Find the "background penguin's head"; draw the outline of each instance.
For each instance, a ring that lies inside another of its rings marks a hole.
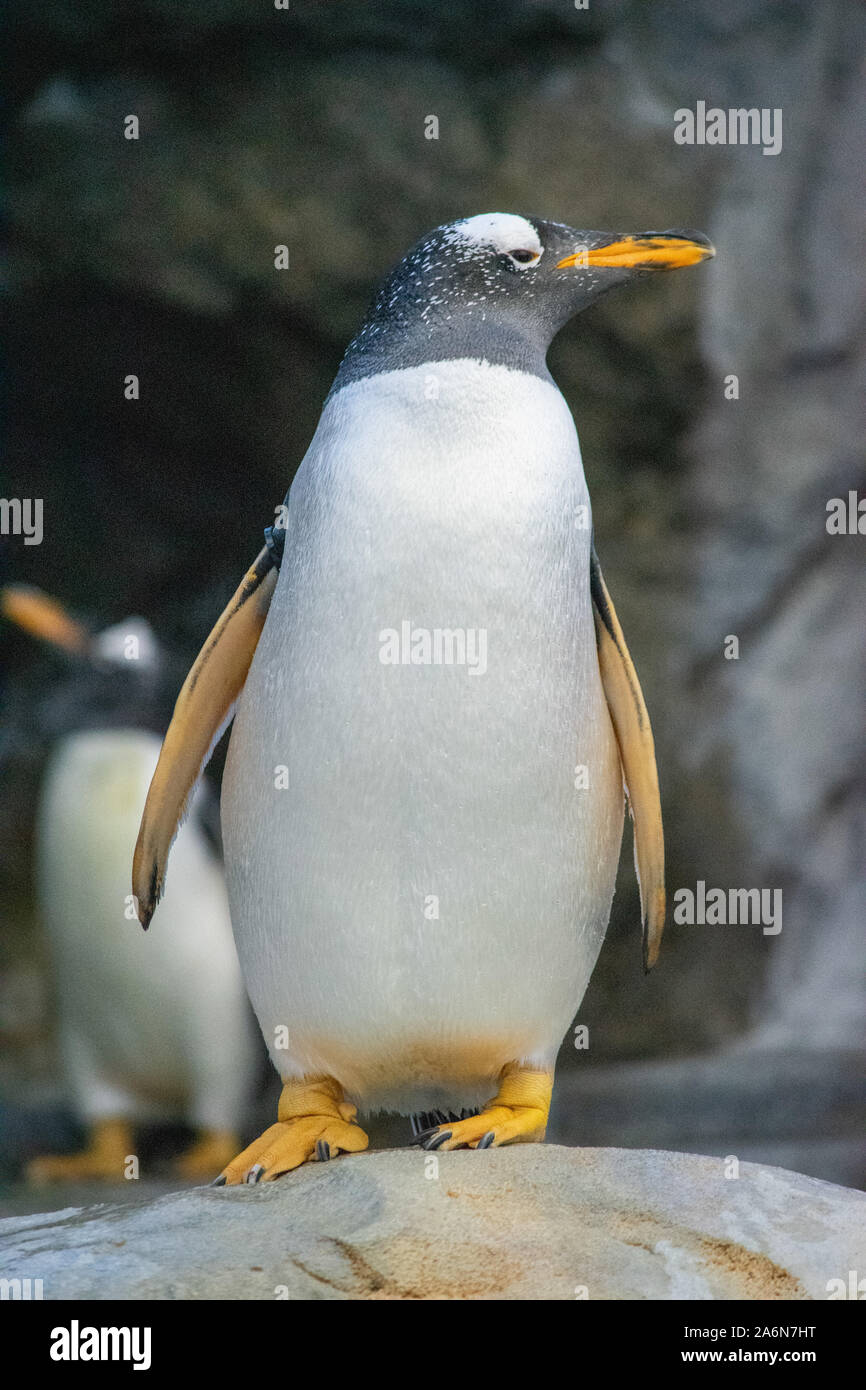
[[[58,600],[29,585],[11,584],[0,587],[0,615],[62,657],[40,683],[38,700],[28,696],[27,713],[30,730],[49,740],[80,729],[138,727],[161,732],[166,725],[177,684],[177,669],[161,647],[151,626],[142,618],[133,616],[115,625],[95,631],[71,615]]]
[[[352,347],[375,352],[382,346],[375,339],[404,331],[420,337],[472,337],[482,356],[485,336],[493,337],[505,330],[528,340],[543,354],[558,330],[578,312],[608,290],[652,271],[693,265],[716,253],[705,235],[691,231],[623,233],[578,230],[564,224],[510,214],[494,213],[474,216],[437,227],[414,246],[380,285],[365,324]]]

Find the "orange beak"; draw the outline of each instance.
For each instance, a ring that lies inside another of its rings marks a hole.
[[[49,642],[69,652],[83,654],[90,644],[90,635],[87,630],[68,615],[60,604],[37,588],[21,584],[13,584],[0,588],[0,613],[33,636]]]
[[[558,262],[556,269],[577,266],[588,266],[604,268],[624,268],[641,269],[645,268],[672,269],[690,266],[715,255],[715,249],[707,240],[667,233],[645,233],[626,237],[597,248],[582,248]]]

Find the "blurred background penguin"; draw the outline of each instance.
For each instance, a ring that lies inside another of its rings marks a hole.
[[[175,1172],[189,1179],[209,1178],[237,1152],[242,1108],[254,1083],[257,1049],[234,946],[222,868],[211,825],[210,792],[203,788],[177,838],[161,927],[144,939],[137,922],[129,884],[131,857],[143,804],[160,749],[165,687],[171,688],[170,663],[147,622],[134,617],[95,634],[69,616],[60,604],[36,588],[13,584],[0,589],[0,610],[5,618],[64,655],[66,674],[50,682],[33,716],[51,748],[35,811],[35,873],[38,910],[53,968],[57,1007],[57,1056],[70,1099],[86,1130],[85,1147],[76,1153],[32,1157],[25,1170],[31,1182],[120,1180],[137,1176],[137,1126],[182,1120],[196,1132],[192,1144],[174,1160]]]

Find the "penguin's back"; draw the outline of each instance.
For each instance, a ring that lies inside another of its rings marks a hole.
[[[355,381],[332,396],[291,491],[282,571],[236,717],[223,788],[223,826],[238,947],[254,1006],[282,1076],[326,1071],[367,1108],[419,1109],[484,1100],[503,1063],[520,1058],[550,1064],[585,990],[608,920],[622,827],[623,799],[619,758],[599,676],[589,589],[590,512],[576,432],[566,404],[551,381],[480,362],[448,361]]]

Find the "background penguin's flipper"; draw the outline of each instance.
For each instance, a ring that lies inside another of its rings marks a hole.
[[[643,934],[644,965],[648,971],[657,961],[665,919],[664,851],[660,798],[653,738],[648,714],[638,679],[593,546],[591,552],[590,575],[599,664],[604,689],[621,756],[624,780],[634,826],[635,861],[640,891]]]
[[[133,862],[133,887],[139,920],[146,929],[162,893],[169,851],[195,787],[214,748],[230,720],[250,666],[265,621],[278,574],[272,553],[266,546],[257,557],[207,639],[180,691],[147,797]]]

